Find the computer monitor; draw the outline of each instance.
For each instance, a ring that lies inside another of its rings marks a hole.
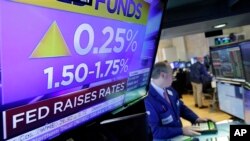
[[[250,41],[245,41],[240,44],[241,49],[241,53],[243,65],[244,73],[245,73],[245,77],[246,83],[247,81],[250,85]]]
[[[190,60],[191,64],[193,64],[197,62],[197,58],[196,57],[192,57]]]
[[[182,69],[191,67],[191,65],[192,65],[190,61],[189,62],[181,61],[173,61],[175,62],[171,62],[170,65],[172,69]]]
[[[167,1],[163,0],[92,0],[87,1],[75,0],[52,0],[48,2],[33,0],[2,0],[0,3],[0,32],[1,65],[0,120],[0,140],[50,140],[66,131],[70,130],[78,126],[94,120],[102,115],[109,113],[119,108],[125,107],[136,101],[143,99],[146,95],[151,69],[154,63],[160,36],[160,27],[164,11]]]
[[[181,69],[186,68],[186,62],[182,61],[179,63],[179,68],[183,68]]]
[[[180,68],[180,62],[179,61],[175,61],[170,63],[172,69],[176,69]]]
[[[173,70],[175,67],[173,62],[171,62],[170,65]]]
[[[235,117],[242,119],[244,119],[244,103],[243,99],[244,91],[243,87],[239,84],[233,84],[221,82],[218,81],[217,84],[217,91],[219,103],[219,109]]]
[[[186,68],[190,68],[192,64],[191,61],[186,62],[186,66],[185,64]]]
[[[231,44],[233,45],[229,45],[221,47],[210,47],[210,53],[213,70],[215,77],[220,78],[240,79],[244,79],[243,67],[242,63],[240,47],[238,44]]]
[[[244,93],[244,121],[248,124],[250,124],[250,86],[245,86]]]

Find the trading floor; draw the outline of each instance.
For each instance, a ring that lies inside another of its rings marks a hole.
[[[210,107],[203,109],[196,108],[194,105],[193,95],[189,94],[185,94],[181,96],[183,97],[182,99],[185,104],[196,113],[200,116],[203,117],[203,116],[214,120],[215,121],[219,121],[226,120],[231,118],[231,116],[221,111],[220,111],[218,107],[214,109],[211,108],[213,107]],[[204,99],[204,101],[205,105],[209,105],[210,103],[210,99]],[[182,119],[183,125],[190,125],[189,121],[183,120]]]

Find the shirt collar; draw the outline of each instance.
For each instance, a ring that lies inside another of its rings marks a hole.
[[[160,96],[164,98],[164,94],[162,93],[164,93],[164,89],[161,88],[155,84],[151,81],[151,84],[156,91],[157,91]]]

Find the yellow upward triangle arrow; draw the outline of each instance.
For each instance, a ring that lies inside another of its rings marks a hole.
[[[31,58],[41,58],[54,57],[69,56],[71,55],[67,45],[56,22],[53,22],[52,24],[37,46],[33,51],[30,57]]]

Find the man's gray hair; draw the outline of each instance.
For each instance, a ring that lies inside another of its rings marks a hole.
[[[168,73],[172,72],[172,70],[170,66],[171,65],[166,64],[168,63],[163,62],[159,62],[155,64],[153,69],[151,77],[154,79],[156,79],[160,77],[160,73],[163,72]]]

